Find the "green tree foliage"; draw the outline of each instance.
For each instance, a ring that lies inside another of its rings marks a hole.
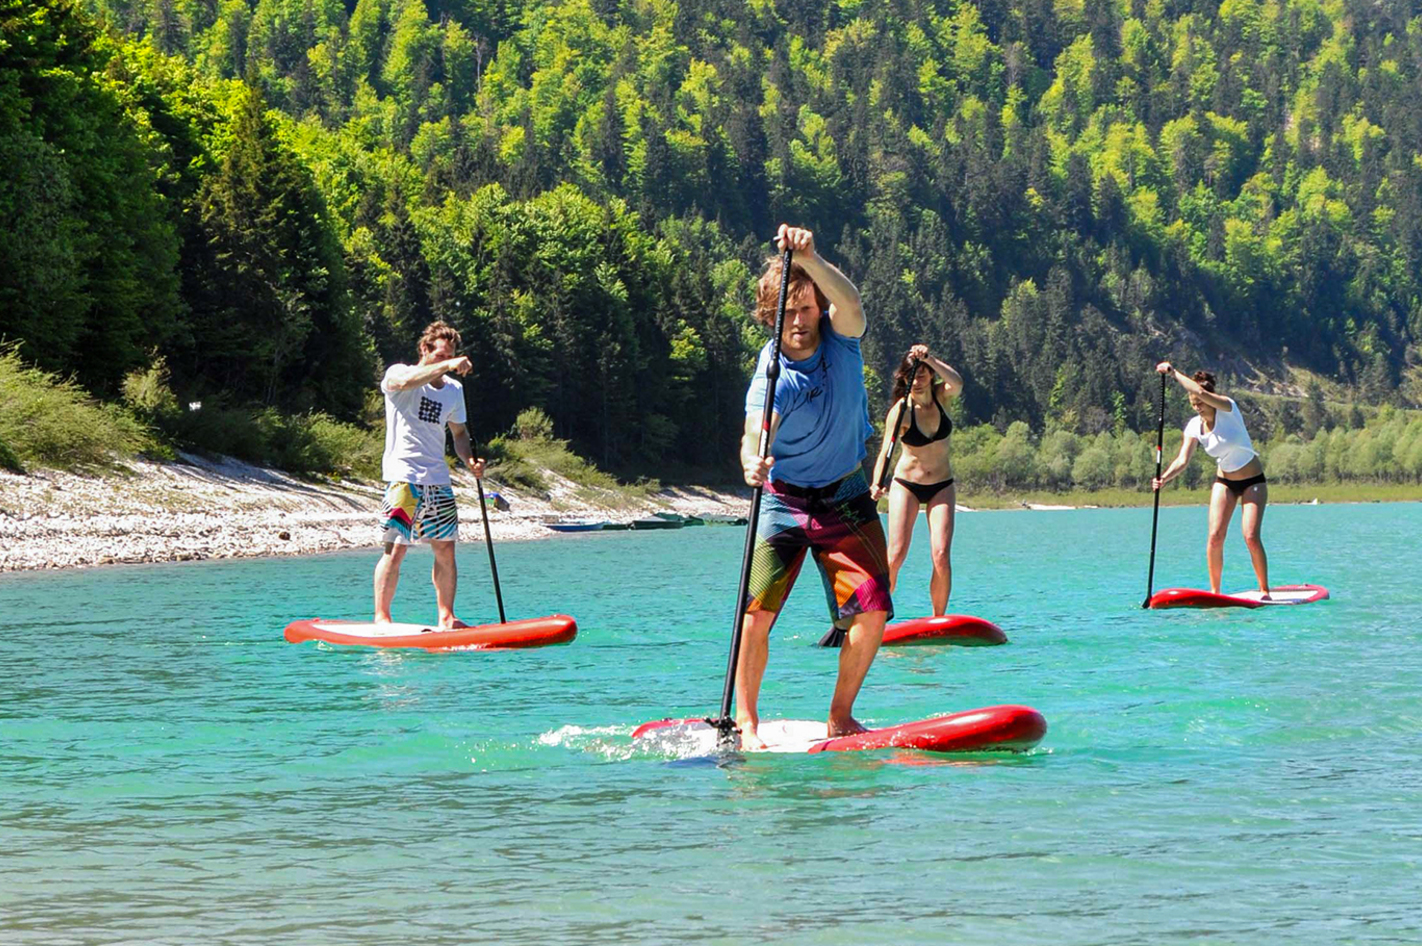
[[[144,352],[174,334],[182,307],[175,268],[179,242],[160,189],[167,170],[160,137],[141,110],[130,106],[130,89],[114,75],[122,68],[112,44],[66,0],[38,4],[22,0],[0,2],[0,182],[0,336],[20,341],[24,356],[51,370],[75,371],[95,388],[113,392],[126,371],[144,360]]]
[[[1118,481],[1141,474],[1130,430],[1153,427],[1154,360],[1307,369],[1374,402],[1407,398],[1422,333],[1422,130],[1414,100],[1422,72],[1422,18],[1409,9],[1296,0],[1228,0],[1220,5],[1080,3],[748,3],[743,0],[534,0],[221,0],[217,2],[86,0],[116,33],[105,37],[65,0],[0,0],[0,155],[15,171],[0,182],[0,330],[50,365],[79,363],[84,382],[108,391],[152,350],[167,354],[176,390],[206,383],[242,399],[353,416],[373,377],[366,354],[407,359],[421,324],[435,316],[460,324],[481,368],[470,394],[482,426],[506,430],[526,407],[545,409],[559,434],[609,465],[729,456],[739,425],[739,389],[759,335],[747,322],[749,286],[773,225],[788,218],[816,229],[821,247],[859,283],[871,321],[864,349],[875,374],[887,378],[908,344],[924,340],[965,374],[962,421],[992,423],[1010,482]],[[1302,407],[1268,411],[1269,437],[1330,437],[1327,409],[1312,397]],[[1033,464],[1023,460],[1027,435],[1041,437]]]

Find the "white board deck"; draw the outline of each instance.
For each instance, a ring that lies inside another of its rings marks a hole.
[[[717,731],[704,721],[697,721],[664,727],[650,732],[638,740],[654,752],[686,758],[711,755],[717,750]],[[767,744],[764,751],[776,753],[805,753],[816,743],[827,739],[827,724],[823,721],[801,720],[764,720],[758,726],[758,735]]]
[[[1313,589],[1270,589],[1270,600],[1266,601],[1262,600],[1262,592],[1257,589],[1252,590],[1232,593],[1231,597],[1257,601],[1263,604],[1293,604],[1302,603],[1315,597],[1318,592]]]
[[[378,639],[440,632],[437,625],[398,623],[383,624],[367,623],[356,623],[316,621],[311,623],[313,627],[323,632],[370,639]]]

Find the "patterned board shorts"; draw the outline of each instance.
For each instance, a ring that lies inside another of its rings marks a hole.
[[[800,571],[807,550],[813,555],[822,579],[830,614],[837,626],[845,627],[856,614],[883,610],[894,616],[889,590],[887,548],[883,528],[862,471],[821,489],[807,489],[771,481],[764,490],[752,561],[747,612],[768,611],[778,614]]]
[[[452,485],[422,485],[405,482],[392,482],[387,485],[382,512],[383,542],[404,545],[425,541],[458,540],[458,512]]]

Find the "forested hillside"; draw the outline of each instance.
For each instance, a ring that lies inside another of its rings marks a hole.
[[[696,0],[533,0],[0,0],[0,333],[46,370],[73,371],[94,392],[117,395],[125,376],[162,356],[178,394],[360,417],[380,363],[409,356],[415,333],[433,315],[456,323],[478,365],[476,425],[492,434],[530,405],[545,408],[561,436],[616,469],[674,460],[706,465],[723,459],[739,428],[745,373],[761,334],[748,323],[750,281],[781,219],[815,228],[824,252],[860,284],[872,324],[867,346],[874,397],[908,343],[926,340],[966,377],[963,419],[1092,433],[1153,426],[1154,360],[1166,356],[1219,369],[1231,385],[1273,388],[1299,368],[1366,400],[1422,403],[1422,18],[1409,2],[1050,0],[943,2]]]

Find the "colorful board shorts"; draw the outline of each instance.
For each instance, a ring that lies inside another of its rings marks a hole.
[[[387,483],[382,512],[383,542],[404,545],[422,541],[458,540],[458,512],[452,485],[423,485],[404,482]]]
[[[894,615],[889,590],[887,547],[883,528],[862,470],[817,490],[771,481],[764,490],[750,575],[748,612],[769,611],[778,614],[795,582],[807,551],[813,555],[822,579],[830,614],[837,626],[846,627],[857,614],[885,610],[890,618]]]

